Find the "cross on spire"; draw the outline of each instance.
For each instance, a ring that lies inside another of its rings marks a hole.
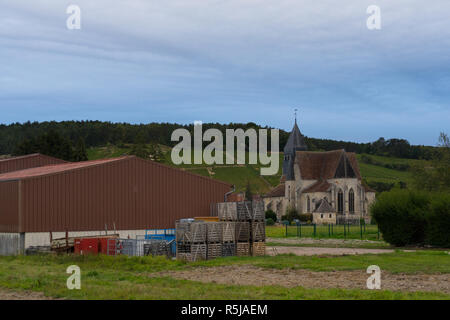
[[[294,109],[295,123],[297,123],[297,113],[298,109],[296,108]]]

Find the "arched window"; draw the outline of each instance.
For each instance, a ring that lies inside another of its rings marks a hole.
[[[310,200],[309,196],[307,196],[307,213],[310,213],[311,211],[311,207]]]
[[[341,213],[342,214],[344,210],[343,211],[344,207],[344,203],[343,201],[344,199],[342,190],[339,190],[338,195],[337,203],[338,207],[338,213]]]
[[[350,213],[354,213],[355,209],[354,204],[354,193],[353,189],[350,189],[349,194],[349,211]]]

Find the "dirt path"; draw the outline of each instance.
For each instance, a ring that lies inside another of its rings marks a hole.
[[[0,300],[52,300],[52,298],[44,296],[44,294],[39,292],[23,291],[15,291],[7,289],[4,289],[0,288]]]
[[[266,247],[266,255],[290,254],[294,254],[300,256],[325,255],[346,255],[369,254],[374,254],[391,253],[395,250],[387,249],[374,249],[352,248],[334,248],[312,247],[298,247],[276,246],[271,247]]]
[[[233,265],[228,266],[205,268],[197,268],[192,270],[182,271],[163,272],[150,275],[153,276],[169,276],[173,278],[197,281],[207,283],[209,282],[223,284],[246,285],[265,286],[276,285],[286,287],[292,287],[301,286],[307,288],[321,288],[366,289],[366,282],[369,275],[364,270],[350,271],[322,272],[315,272],[307,270],[277,269],[265,269],[249,265]],[[401,274],[393,274],[382,271],[381,278],[381,289],[399,291],[419,291],[442,292],[450,294],[450,274],[436,274],[432,275],[422,274],[411,275]]]

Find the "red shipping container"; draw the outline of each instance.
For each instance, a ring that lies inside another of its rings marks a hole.
[[[98,252],[107,255],[116,255],[116,246],[117,240],[114,238],[99,238],[99,248]]]
[[[83,255],[84,254],[98,254],[99,240],[98,238],[82,238],[80,239],[75,239],[74,246],[74,253]]]
[[[74,253],[77,254],[81,254],[81,240],[83,239],[74,239]]]

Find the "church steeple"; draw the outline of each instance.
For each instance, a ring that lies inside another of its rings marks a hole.
[[[298,151],[306,151],[307,147],[305,142],[304,137],[301,133],[298,127],[297,122],[296,111],[295,113],[295,119],[294,126],[291,132],[287,142],[284,149],[283,174],[288,182],[290,180],[295,180],[294,172],[294,168],[295,152]]]

